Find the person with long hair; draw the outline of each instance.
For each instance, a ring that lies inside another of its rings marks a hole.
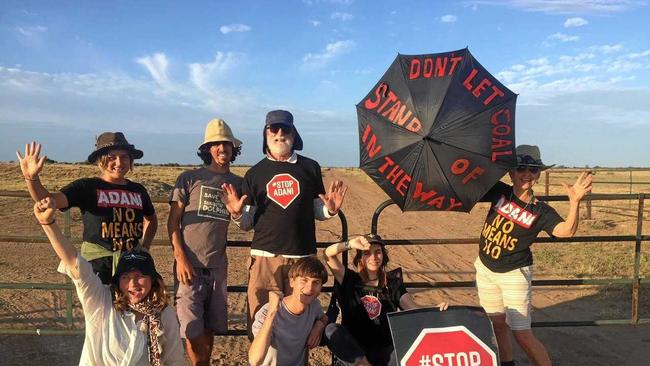
[[[592,177],[588,172],[581,173],[573,186],[563,184],[569,199],[569,207],[566,221],[552,207],[536,198],[533,189],[539,178],[542,171],[551,167],[542,162],[539,147],[531,145],[521,145],[516,148],[518,166],[509,173],[513,186],[499,182],[483,197],[482,201],[492,202],[482,230],[479,246],[479,254],[474,264],[476,269],[476,281],[480,303],[491,318],[498,344],[501,366],[514,366],[512,345],[510,336],[511,330],[515,339],[525,352],[533,365],[551,365],[551,360],[545,347],[535,336],[531,329],[531,288],[533,257],[530,248],[540,232],[544,231],[553,236],[564,238],[573,236],[577,230],[579,221],[579,205],[584,196],[591,191]]]
[[[136,250],[128,251],[123,253],[115,272],[108,285],[104,285],[94,273],[88,261],[81,257],[69,239],[63,235],[55,220],[56,207],[52,198],[48,197],[34,204],[34,214],[61,261],[59,271],[68,275],[74,284],[85,316],[85,339],[79,365],[113,365],[164,366],[186,365],[175,311],[168,303],[168,299],[163,280],[156,270],[153,259],[148,252]]]
[[[143,152],[127,141],[122,132],[104,132],[97,137],[94,151],[87,158],[88,162],[99,167],[99,176],[77,179],[56,192],[49,192],[40,181],[39,174],[43,169],[47,157],[40,157],[41,145],[35,142],[25,145],[25,155],[16,152],[21,170],[31,197],[36,202],[50,196],[57,208],[64,211],[76,206],[81,210],[83,222],[83,240],[81,248],[81,255],[88,260],[104,284],[109,285],[121,253],[135,248],[148,250],[150,246],[157,229],[157,217],[150,197],[144,186],[126,178],[127,173],[133,170],[134,159],[142,158]]]
[[[173,248],[176,297],[176,307],[181,329],[181,335],[185,340],[187,352],[192,365],[209,365],[216,333],[225,333],[227,329],[228,314],[227,305],[227,283],[228,261],[226,253],[227,238],[230,216],[218,194],[223,184],[233,184],[237,190],[241,189],[242,178],[232,173],[229,167],[240,153],[242,142],[234,136],[232,130],[224,120],[216,118],[209,121],[205,129],[204,140],[198,148],[198,155],[204,163],[203,167],[182,172],[177,179],[169,201],[170,211],[167,226],[169,237]]]
[[[377,235],[357,236],[349,241],[333,244],[325,249],[326,263],[335,277],[334,294],[341,310],[342,320],[341,326],[331,322],[325,329],[326,343],[336,358],[338,363],[344,365],[393,365],[395,361],[393,343],[388,322],[387,313],[402,310],[407,310],[420,307],[409,294],[404,286],[401,268],[386,270],[389,259],[384,241]],[[357,249],[352,263],[357,271],[346,268],[338,257],[340,253],[351,249]],[[449,307],[445,301],[437,305],[442,311]]]

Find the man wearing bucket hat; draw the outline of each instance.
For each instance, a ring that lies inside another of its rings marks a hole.
[[[528,145],[521,145],[516,148],[518,166],[509,173],[513,186],[499,182],[484,196],[483,201],[491,202],[491,207],[484,224],[480,239],[478,258],[475,262],[478,293],[481,305],[491,318],[498,343],[501,365],[514,365],[510,331],[534,365],[550,365],[551,361],[545,347],[533,334],[531,328],[531,287],[533,256],[530,248],[539,233],[544,230],[550,235],[557,237],[572,237],[577,230],[579,219],[579,203],[591,189],[592,177],[589,172],[582,173],[571,187],[563,183],[569,199],[569,209],[565,220],[549,205],[536,199],[533,188],[540,176],[541,171],[553,167],[543,164],[538,146]]]
[[[224,201],[236,224],[243,230],[254,229],[254,236],[252,240],[248,287],[248,331],[251,338],[250,325],[260,307],[267,302],[269,291],[280,291],[287,295],[291,292],[287,273],[291,264],[301,257],[316,255],[315,219],[324,220],[332,217],[337,214],[342,204],[347,188],[339,181],[332,182],[326,194],[324,187],[320,167],[317,162],[294,152],[303,149],[303,142],[294,124],[293,115],[286,110],[275,110],[268,113],[263,131],[263,153],[267,156],[245,173],[241,198],[233,187],[224,186]]]
[[[43,168],[46,157],[39,157],[41,145],[35,142],[25,145],[25,157],[17,152],[21,170],[32,198],[37,201],[47,197],[52,197],[57,208],[61,210],[77,207],[81,210],[84,224],[81,255],[91,263],[92,267],[105,285],[109,283],[121,252],[133,249],[138,246],[148,250],[157,229],[157,219],[151,199],[144,186],[126,179],[126,174],[133,169],[133,160],[142,158],[143,152],[128,142],[122,132],[104,132],[97,137],[94,151],[88,157],[88,162],[98,165],[100,173],[98,177],[84,178],[76,180],[62,188],[60,192],[50,192],[40,183],[39,174]]]
[[[235,138],[228,124],[221,119],[212,119],[206,126],[203,144],[199,146],[197,154],[205,164],[202,168],[182,172],[177,180],[170,199],[170,213],[168,221],[168,231],[173,250],[175,261],[176,306],[181,329],[181,335],[186,341],[186,350],[193,365],[209,365],[215,333],[224,333],[227,329],[227,259],[226,255],[227,233],[231,216],[218,195],[223,184],[229,184],[240,189],[242,178],[230,172],[230,165],[241,152],[241,141]]]

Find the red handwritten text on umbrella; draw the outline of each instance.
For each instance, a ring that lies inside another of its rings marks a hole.
[[[384,156],[384,162],[377,170],[384,175],[386,180],[392,184],[400,195],[405,196],[413,178],[408,174],[389,156]],[[458,201],[453,197],[447,197],[444,195],[439,195],[435,189],[425,191],[423,182],[418,181],[412,195],[414,199],[418,199],[429,206],[434,206],[440,209],[451,210],[462,206],[462,202]],[[377,136],[372,133],[371,125],[367,125],[362,138],[362,142],[370,155],[374,156],[380,151],[382,146],[378,142]],[[457,159],[450,168],[451,172],[455,175],[460,175],[465,173],[472,165],[468,159]],[[464,184],[476,179],[486,170],[481,167],[476,165],[463,179]]]
[[[512,120],[512,116],[509,108],[505,107],[493,113],[490,120],[492,125],[495,125],[492,129],[492,155],[491,159],[494,163],[500,155],[512,155],[512,140],[508,138],[503,138],[511,136],[512,128],[510,124]]]
[[[457,65],[462,61],[463,57],[461,56],[441,56],[435,58],[435,68],[434,65],[434,57],[427,57],[422,60],[419,58],[415,57],[411,60],[409,78],[411,80],[416,79],[421,77],[425,78],[451,76],[456,70]]]
[[[503,91],[495,85],[493,81],[491,81],[487,78],[484,78],[475,86],[471,83],[478,73],[478,69],[473,69],[464,81],[463,84],[467,90],[472,92],[472,94],[479,99],[488,86],[492,88],[492,93],[488,97],[483,100],[483,105],[488,106],[498,96],[502,97],[505,95]]]
[[[412,111],[407,109],[407,107],[397,96],[392,90],[388,92],[388,84],[381,83],[375,90],[375,95],[376,99],[372,100],[370,97],[364,101],[364,107],[369,110],[377,109],[377,113],[381,113],[382,117],[387,117],[391,122],[400,126],[404,126],[406,122],[410,119],[410,123],[406,124],[405,128],[413,132],[418,132],[422,127],[420,120],[414,115]],[[393,103],[391,107],[385,110],[389,103]],[[385,100],[381,103],[383,98]]]

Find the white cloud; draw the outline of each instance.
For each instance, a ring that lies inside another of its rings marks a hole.
[[[645,51],[633,53],[628,54],[627,57],[631,59],[641,58],[643,57],[650,56],[650,50],[647,50]]]
[[[583,26],[588,24],[589,22],[583,18],[579,17],[573,17],[567,19],[564,24],[564,27],[568,28],[571,27],[578,27]]]
[[[527,11],[548,13],[549,14],[571,14],[594,13],[604,13],[623,12],[642,7],[647,5],[646,1],[634,0],[472,0],[467,3],[474,4],[479,4],[499,6],[504,6],[521,9]]]
[[[231,52],[225,53],[221,52],[217,52],[213,62],[209,63],[192,63],[188,65],[190,74],[190,81],[200,90],[211,94],[215,92],[212,81],[223,78],[227,73],[229,71],[236,67],[240,60],[238,55]]]
[[[547,39],[552,40],[556,40],[562,42],[575,42],[579,40],[579,36],[575,36],[568,35],[558,32],[548,36]]]
[[[229,25],[224,25],[220,27],[220,32],[223,34],[228,34],[234,32],[239,33],[243,32],[247,32],[251,30],[251,27],[245,24],[231,24]]]
[[[321,24],[321,22],[317,20],[310,20],[309,22],[312,26],[317,27]]]
[[[48,28],[44,26],[40,25],[35,25],[37,26],[30,26],[24,27],[18,26],[14,28],[15,31],[21,35],[25,37],[31,37],[42,33],[47,32]]]
[[[348,21],[354,19],[354,16],[351,14],[344,12],[335,12],[331,14],[331,19],[335,20],[344,21],[342,22]]]
[[[167,69],[169,63],[165,54],[163,53],[157,53],[153,55],[137,58],[134,60],[145,67],[155,81],[160,85],[165,87],[169,86],[169,81],[167,73]]]
[[[453,23],[457,21],[457,16],[449,14],[447,15],[445,15],[440,18],[442,22],[447,23]]]
[[[323,66],[331,60],[340,55],[349,52],[356,44],[353,40],[344,40],[331,43],[327,44],[324,51],[321,53],[310,53],[306,54],[303,58],[303,65],[307,67],[319,67]]]
[[[515,64],[497,73],[497,77],[515,92],[520,93],[519,103],[526,105],[544,104],[549,98],[561,95],[580,92],[609,91],[632,88],[628,84],[637,79],[636,71],[650,69],[650,64],[641,58],[650,56],[650,50],[617,55],[613,53],[624,49],[621,45],[606,45],[604,46],[593,46],[577,51],[575,55],[562,55],[558,57],[543,57],[529,60],[524,63]]]
[[[620,44],[616,44],[612,45],[606,45],[594,46],[590,47],[591,52],[592,51],[596,51],[605,54],[609,54],[617,52],[623,50],[623,46]]]

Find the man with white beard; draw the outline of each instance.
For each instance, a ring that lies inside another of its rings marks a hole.
[[[313,160],[295,153],[303,148],[303,142],[293,123],[293,116],[289,111],[275,110],[267,114],[263,137],[263,153],[267,156],[255,165],[245,174],[242,186],[242,197],[238,195],[235,187],[226,183],[222,187],[222,199],[231,215],[233,221],[243,230],[254,229],[249,267],[247,330],[252,340],[251,325],[256,313],[268,300],[268,291],[279,291],[288,296],[291,292],[288,276],[289,267],[299,258],[316,255],[315,219],[325,220],[337,215],[343,201],[346,190],[341,181],[332,182],[326,194],[319,164]]]

